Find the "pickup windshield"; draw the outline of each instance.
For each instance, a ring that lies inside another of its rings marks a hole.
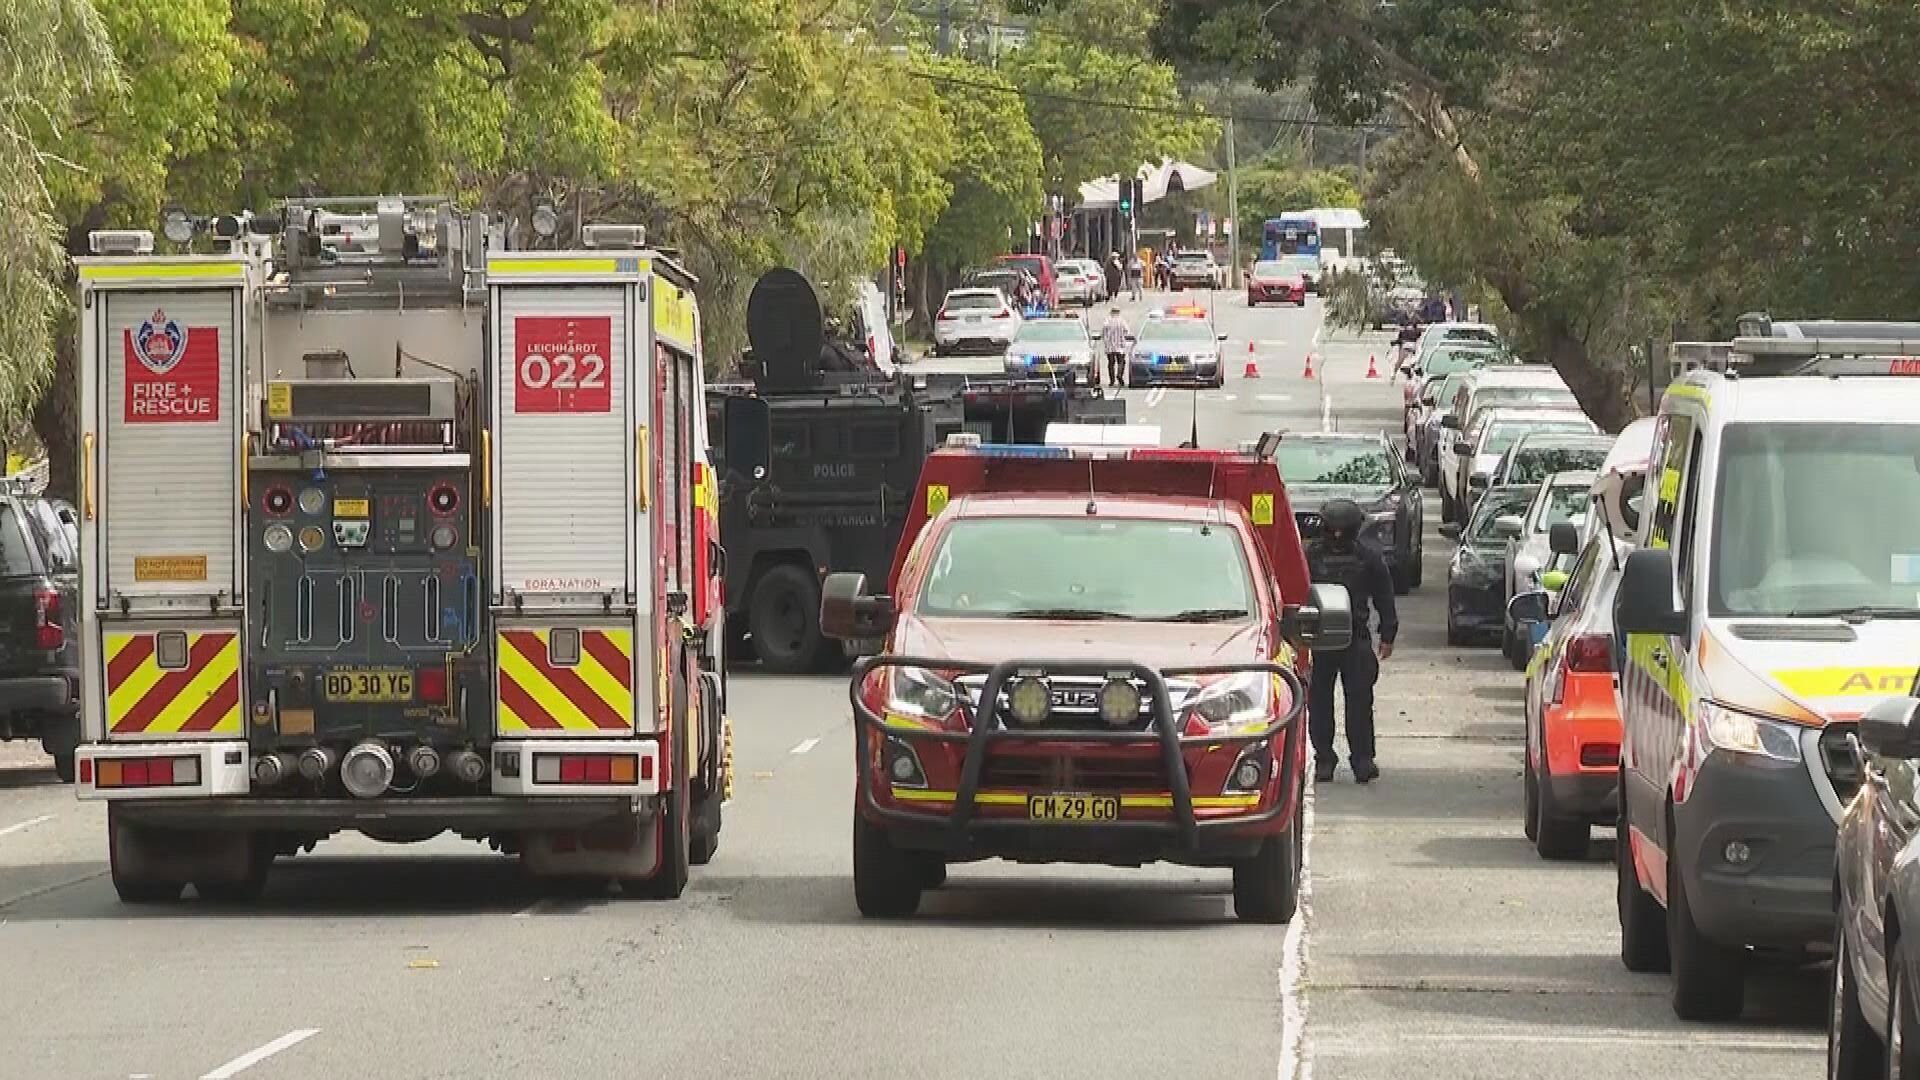
[[[0,503],[0,577],[16,577],[33,575],[37,572],[32,555],[32,550],[26,533],[27,523],[18,502]]]
[[[1381,444],[1375,440],[1283,439],[1275,454],[1275,460],[1284,481],[1290,485],[1353,485],[1379,486],[1394,483],[1393,463]]]
[[[1729,425],[1724,437],[1714,526],[1709,609],[1722,616],[1808,616],[1862,610],[1883,618],[1896,612],[1920,617],[1920,424],[1778,423]]]
[[[1256,608],[1242,536],[1233,528],[1164,520],[1038,516],[956,520],[939,541],[916,609],[922,615],[940,617],[1178,621],[1186,612],[1207,612],[1214,621],[1235,621],[1251,617]]]

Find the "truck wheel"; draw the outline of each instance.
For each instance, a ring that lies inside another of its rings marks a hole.
[[[1876,1080],[1887,1075],[1887,1049],[1865,1017],[1861,1006],[1857,983],[1844,929],[1837,927],[1832,972],[1827,1052],[1829,1080]],[[1890,959],[1889,967],[1897,966],[1897,960]],[[1897,1070],[1895,1075],[1907,1075]]]
[[[716,718],[709,736],[714,765],[701,793],[695,798],[688,860],[693,865],[707,865],[717,851],[722,824],[722,805],[725,799],[724,721]],[[718,717],[719,704],[709,685],[703,678],[700,696],[703,717]]]
[[[683,768],[672,769],[673,784],[663,799],[659,820],[653,825],[658,831],[659,858],[656,872],[639,885],[640,894],[650,899],[670,900],[681,896],[690,880],[692,826],[690,818],[691,780]],[[677,754],[687,738],[686,708],[676,711],[673,743]],[[683,677],[676,674],[672,690],[685,702],[686,687]]]
[[[1296,913],[1303,859],[1303,820],[1304,788],[1302,784],[1297,795],[1292,821],[1284,833],[1268,838],[1253,857],[1236,862],[1233,867],[1233,889],[1235,913],[1241,921],[1272,924],[1288,923]]]
[[[274,859],[271,852],[262,848],[256,840],[249,837],[248,870],[240,879],[216,880],[195,880],[194,887],[201,900],[224,904],[242,905],[256,903],[264,893]]]
[[[60,782],[70,784],[75,782],[76,776],[76,753],[71,751],[52,755],[54,773]]]
[[[150,865],[155,861],[150,832],[124,819],[124,813],[115,805],[109,803],[108,815],[110,875],[117,894],[124,904],[149,904],[170,903],[179,900],[185,881],[163,879],[154,873]]]
[[[1536,823],[1531,831],[1537,854],[1544,859],[1558,861],[1584,859],[1590,847],[1591,829],[1585,820],[1566,818],[1558,815],[1550,784],[1546,777],[1536,774],[1535,779],[1536,796],[1535,801]]]
[[[853,840],[854,887],[857,906],[862,915],[872,918],[906,918],[917,912],[926,878],[923,866],[917,865],[908,853],[896,848],[881,827],[869,822],[856,811],[854,817]]]
[[[1746,956],[1744,950],[1714,942],[1701,933],[1693,918],[1677,860],[1669,858],[1667,919],[1668,950],[1672,963],[1673,985],[1672,1002],[1675,1015],[1682,1020],[1698,1022],[1728,1022],[1738,1019],[1743,1010],[1746,981]]]
[[[1616,843],[1617,911],[1621,932],[1621,959],[1627,970],[1638,973],[1660,973],[1669,970],[1670,963],[1663,911],[1657,900],[1640,885],[1633,862],[1629,826],[1624,803],[1626,777],[1623,766],[1620,775],[1621,805],[1617,829],[1618,835]]]
[[[773,673],[787,675],[808,673],[825,664],[827,645],[838,645],[825,639],[818,622],[820,599],[818,583],[807,569],[792,563],[782,563],[767,570],[754,585],[749,615],[752,638],[763,668]]]

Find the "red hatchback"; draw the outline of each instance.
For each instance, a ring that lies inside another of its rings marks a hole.
[[[1049,309],[1059,308],[1058,278],[1051,261],[1044,256],[1036,254],[1010,254],[998,257],[995,263],[1013,266],[1025,271],[1038,282]]]
[[[1283,264],[1277,261],[1261,261],[1255,263],[1248,278],[1247,305],[1251,308],[1263,302],[1291,303],[1303,307],[1306,302],[1306,286],[1304,278],[1300,274],[1289,272]]]
[[[886,596],[867,596],[861,575],[832,575],[823,590],[822,627],[835,636],[878,645],[854,670],[851,692],[858,742],[853,861],[857,905],[867,916],[907,916],[945,879],[948,864],[986,859],[1138,866],[1155,860],[1232,869],[1235,910],[1244,921],[1285,922],[1296,910],[1302,840],[1305,649],[1343,648],[1352,624],[1343,589],[1310,585],[1297,532],[1274,463],[1254,455],[1151,449],[1074,452],[1061,447],[977,446],[942,449],[928,458]],[[1141,566],[1180,567],[1180,573],[1139,573]]]

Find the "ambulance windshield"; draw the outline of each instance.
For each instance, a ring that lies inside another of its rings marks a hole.
[[[1034,516],[960,520],[951,525],[934,555],[918,609],[921,615],[943,617],[1169,621],[1205,612],[1210,620],[1227,621],[1250,616],[1256,609],[1240,534],[1228,527],[1203,528],[1198,522],[1137,519]]]
[[[1730,425],[1724,437],[1711,565],[1710,610],[1716,616],[1814,616],[1856,613],[1878,617],[1920,616],[1920,424],[1778,423]]]

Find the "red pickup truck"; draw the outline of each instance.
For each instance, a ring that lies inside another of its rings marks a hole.
[[[916,912],[924,891],[944,884],[948,864],[986,859],[1138,866],[1155,860],[1232,869],[1236,913],[1244,920],[1285,923],[1295,912],[1301,867],[1307,651],[1346,647],[1352,623],[1344,588],[1313,585],[1268,438],[1255,453],[1150,448],[983,445],[963,434],[927,458],[885,595],[869,595],[862,575],[832,574],[823,588],[822,628],[873,653],[855,665],[849,691],[856,722],[858,772],[853,849],[856,903],[867,916],[902,917]]]

